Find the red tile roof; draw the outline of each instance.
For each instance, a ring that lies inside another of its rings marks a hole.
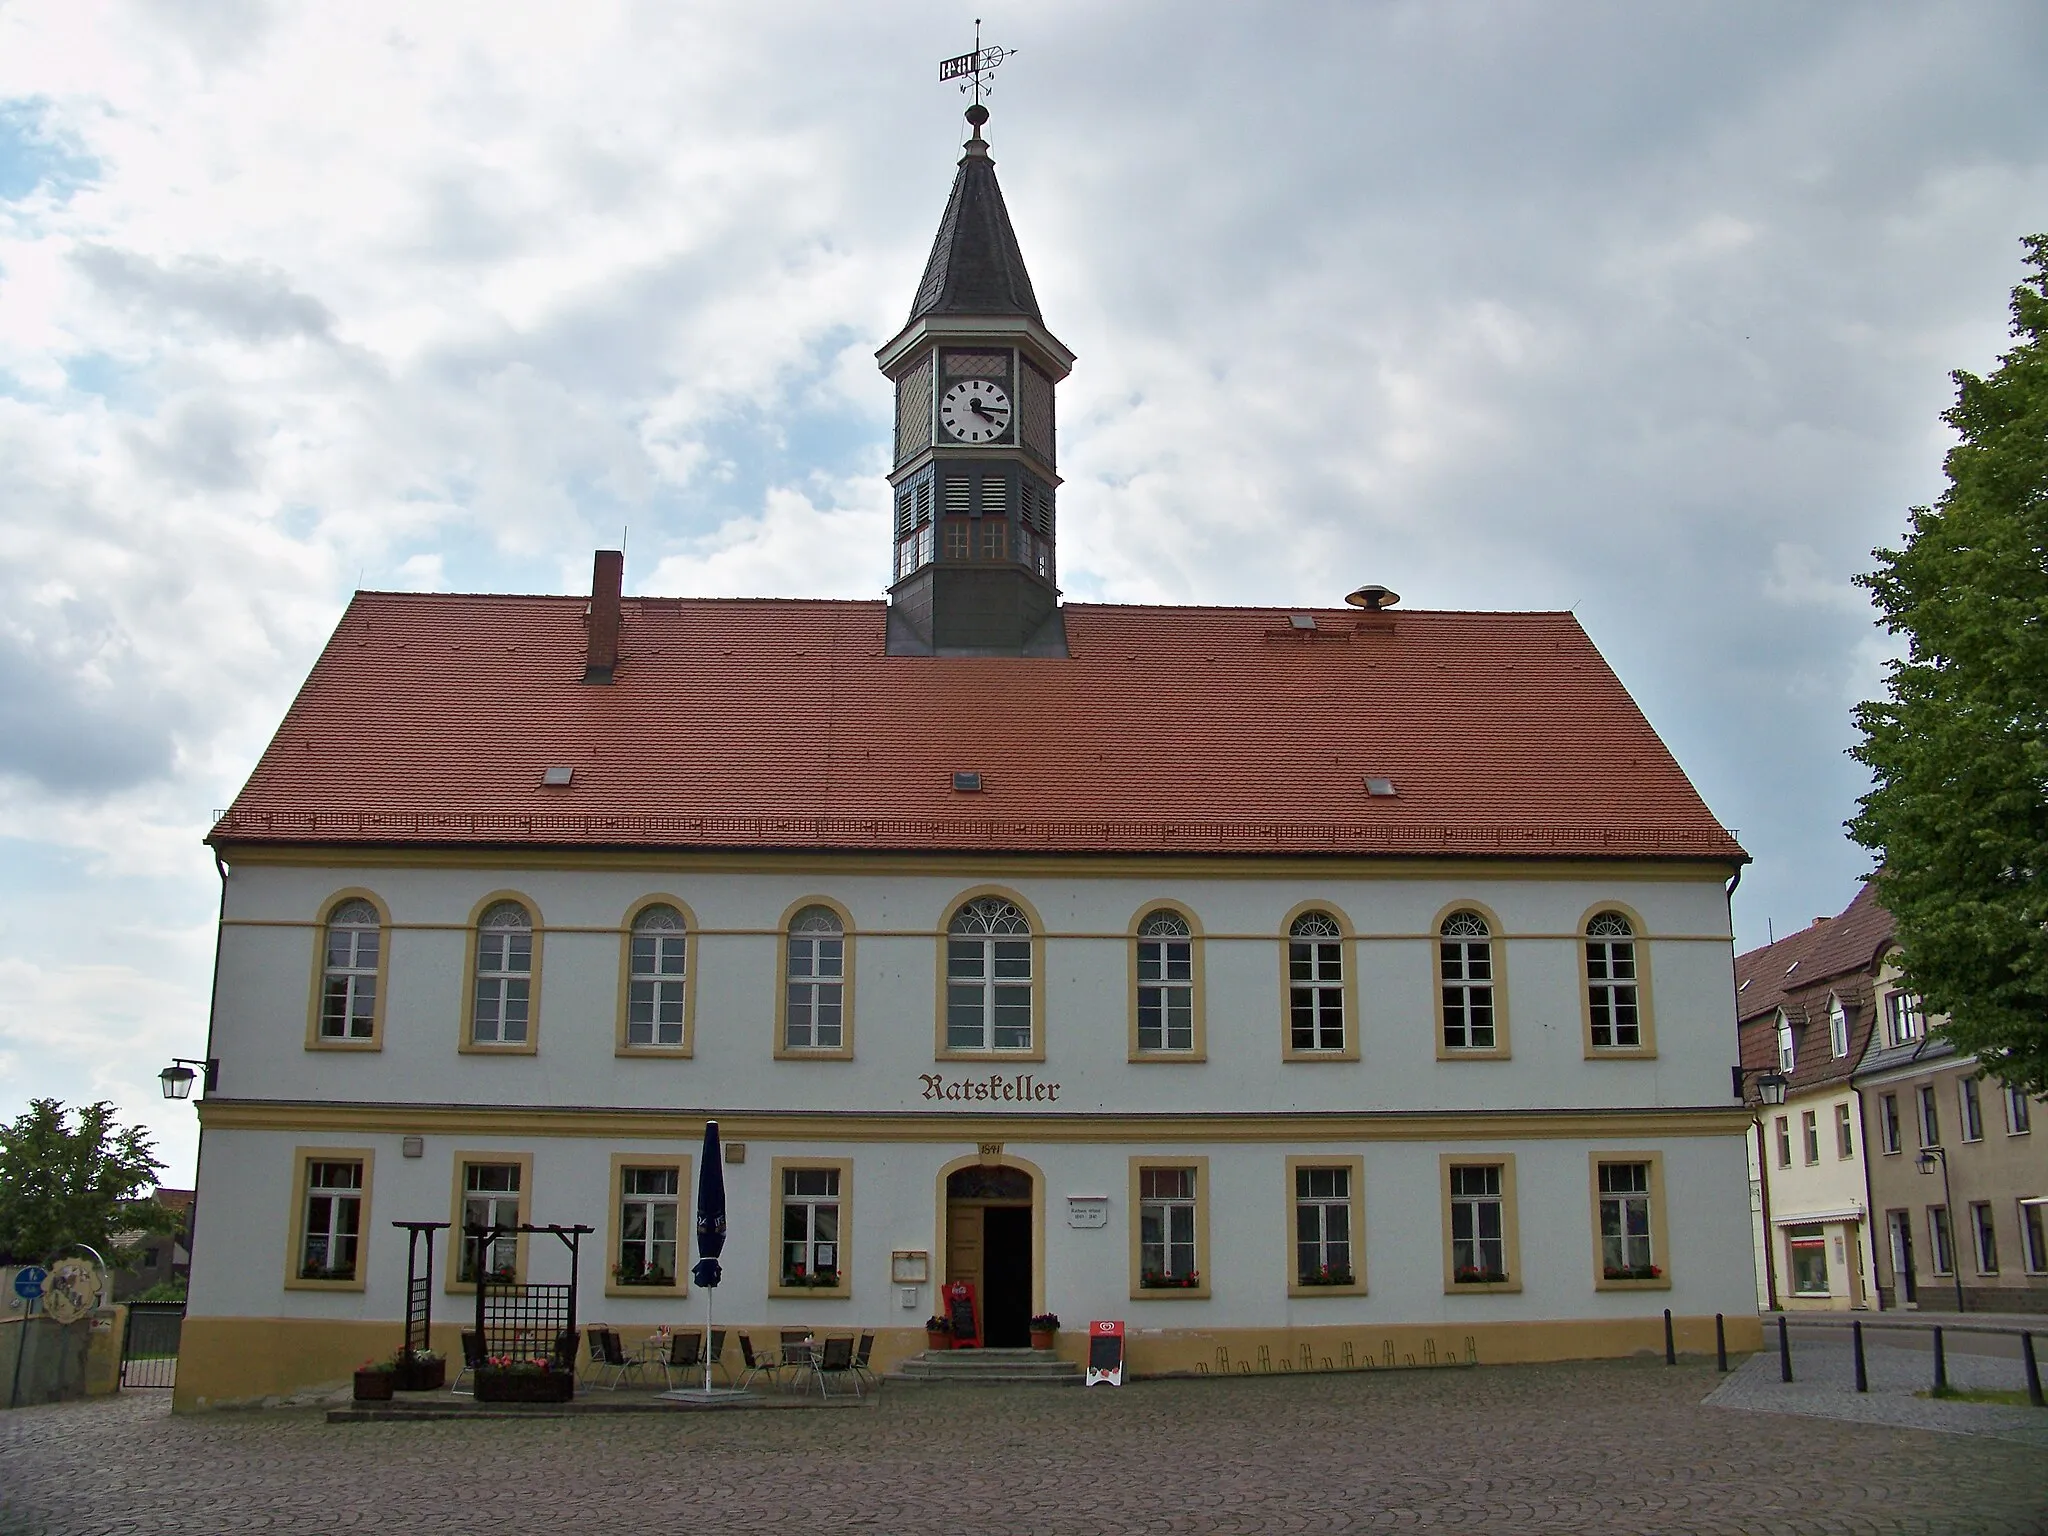
[[[884,604],[840,601],[626,599],[621,663],[613,686],[583,684],[585,598],[358,593],[249,782],[210,835],[215,844],[301,842],[877,849],[1304,852],[1744,859],[1570,614],[1317,611],[1315,631],[1295,630],[1282,609],[1068,605],[1069,659],[891,657],[884,653]],[[955,792],[955,771],[980,772],[982,793]],[[545,768],[573,767],[568,788],[543,787]],[[1395,796],[1368,796],[1366,777],[1393,780]]]
[[[1878,903],[1874,885],[1866,882],[1849,906],[1839,916],[1816,923],[1774,943],[1739,955],[1735,960],[1738,1020],[1746,1021],[1774,1011],[1791,998],[1829,982],[1859,978],[1866,982],[1875,975],[1877,957],[1891,944],[1894,928],[1892,916]],[[1833,989],[1846,995],[1845,984]]]

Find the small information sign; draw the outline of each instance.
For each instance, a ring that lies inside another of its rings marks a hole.
[[[40,1266],[25,1266],[14,1275],[13,1287],[16,1294],[25,1300],[35,1300],[42,1295],[48,1272]]]
[[[947,1283],[945,1289],[947,1312],[952,1330],[953,1348],[980,1347],[981,1340],[976,1312],[974,1287],[970,1282],[958,1280]]]

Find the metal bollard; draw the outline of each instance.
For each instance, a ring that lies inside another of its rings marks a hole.
[[[1933,1332],[1934,1390],[1937,1395],[1945,1393],[1949,1390],[1943,1331],[1940,1326],[1934,1326]]]
[[[1663,1317],[1666,1364],[1676,1365],[1676,1357],[1671,1309],[1667,1308],[1663,1310]]]
[[[1715,1317],[1717,1369],[1720,1373],[1727,1373],[1728,1366],[1724,1319],[1722,1314],[1717,1313]]]
[[[1855,1381],[1855,1390],[1859,1393],[1868,1393],[1868,1382],[1862,1325],[1860,1320],[1853,1320],[1852,1325],[1852,1335]]]
[[[2048,1406],[2048,1401],[2044,1401],[2043,1391],[2031,1333],[2023,1331],[2021,1335],[2021,1344],[2029,1401],[2032,1406],[2039,1407]]]
[[[1782,1382],[1788,1384],[1793,1381],[1792,1363],[1786,1319],[1782,1314],[1778,1320],[1778,1335]]]

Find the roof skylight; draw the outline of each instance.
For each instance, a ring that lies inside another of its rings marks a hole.
[[[982,778],[979,772],[971,771],[956,771],[952,777],[953,789],[957,792],[980,792],[983,788]]]
[[[1398,793],[1392,779],[1367,777],[1365,781],[1365,788],[1370,797],[1393,797]]]
[[[548,787],[566,787],[572,784],[574,770],[573,766],[558,765],[545,767],[541,784]]]

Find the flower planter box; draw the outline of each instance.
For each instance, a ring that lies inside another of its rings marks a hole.
[[[359,1370],[354,1373],[353,1384],[353,1399],[359,1402],[392,1400],[395,1383],[395,1373],[387,1370]]]
[[[434,1391],[443,1387],[446,1380],[446,1361],[442,1357],[427,1361],[400,1361],[390,1374],[397,1391]]]
[[[1036,1350],[1052,1350],[1055,1344],[1056,1332],[1052,1330],[1035,1330],[1030,1333],[1030,1343],[1032,1348]]]
[[[475,1397],[477,1402],[523,1403],[555,1403],[571,1401],[574,1393],[574,1375],[568,1371],[513,1372],[484,1368],[475,1373]]]
[[[950,1333],[927,1332],[927,1343],[928,1351],[934,1352],[951,1350],[952,1346],[952,1339]]]

